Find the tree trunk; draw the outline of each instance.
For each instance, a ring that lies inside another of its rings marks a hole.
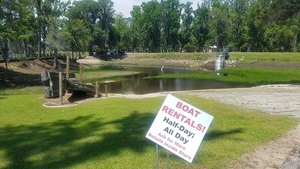
[[[293,47],[294,45],[294,50],[293,48],[294,52],[297,52],[298,50],[298,31],[297,31],[294,38],[294,43]]]
[[[9,52],[8,45],[8,41],[6,38],[4,41],[4,48],[2,49],[4,58],[5,66],[7,70],[8,67],[8,57],[9,55],[8,50]]]
[[[46,32],[46,26],[43,26],[43,42],[40,43],[42,43],[42,47],[43,57],[46,57],[46,43],[45,42],[47,37]]]
[[[28,54],[28,48],[27,50],[28,46],[25,40],[23,40],[23,58],[27,58]]]
[[[74,58],[74,51],[72,47],[71,52],[71,58]]]
[[[39,27],[38,32],[38,57],[36,58],[40,59],[41,57],[41,47],[42,49],[41,40],[41,30]]]
[[[79,52],[79,59],[83,58],[81,56],[81,52],[79,50],[78,54]]]
[[[57,61],[58,63],[58,52],[57,48],[54,48],[54,59],[53,68],[56,69],[58,68]]]

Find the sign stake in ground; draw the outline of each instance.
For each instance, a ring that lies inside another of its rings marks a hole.
[[[159,146],[160,145],[156,144],[156,169],[157,169],[161,168],[159,166]],[[167,149],[167,163],[166,168],[169,169],[170,169],[170,160],[169,155],[170,157],[170,153]]]
[[[213,116],[173,96],[169,94],[166,98],[158,112],[153,122],[146,135],[146,137],[162,147],[178,156],[187,161],[191,163],[210,125],[213,119]]]

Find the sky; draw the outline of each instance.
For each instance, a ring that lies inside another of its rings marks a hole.
[[[121,13],[125,16],[123,17],[129,17],[131,16],[130,13],[132,10],[134,5],[140,5],[144,2],[148,2],[151,0],[112,0],[112,1],[114,4],[114,8],[116,13]],[[179,0],[181,4],[182,3],[185,3],[189,1],[193,3],[192,7],[194,8],[192,9],[196,9],[197,5],[198,2],[202,3],[202,0]],[[68,0],[61,0],[66,2]],[[157,1],[160,2],[160,0]]]
[[[112,0],[114,4],[114,8],[117,14],[118,13],[122,13],[125,17],[129,17],[131,16],[130,13],[131,12],[134,5],[140,5],[144,2],[147,2],[151,0]],[[180,0],[180,3],[185,3],[189,1],[193,3],[192,7],[194,8],[192,9],[196,9],[197,3],[200,2],[201,4],[202,0]],[[160,2],[160,0],[157,1]]]

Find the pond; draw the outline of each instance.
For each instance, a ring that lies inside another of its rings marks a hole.
[[[106,85],[108,93],[129,94],[144,94],[160,92],[171,91],[183,91],[188,90],[209,89],[228,88],[241,87],[241,85],[230,83],[222,82],[214,80],[200,79],[195,79],[177,78],[173,79],[157,78],[145,78],[148,76],[154,76],[165,73],[170,74],[177,74],[190,73],[197,70],[174,68],[165,68],[143,67],[129,67],[123,66],[122,69],[136,71],[142,73],[125,77],[125,80],[119,81],[114,82],[100,83],[100,92],[105,93],[105,85]],[[120,67],[103,67],[100,69],[120,69]]]

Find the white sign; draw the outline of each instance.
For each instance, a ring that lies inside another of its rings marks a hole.
[[[171,95],[167,95],[167,96],[164,102],[145,137],[149,139],[173,153],[187,161],[191,163],[198,149],[209,126],[213,119],[213,117],[205,112]]]

